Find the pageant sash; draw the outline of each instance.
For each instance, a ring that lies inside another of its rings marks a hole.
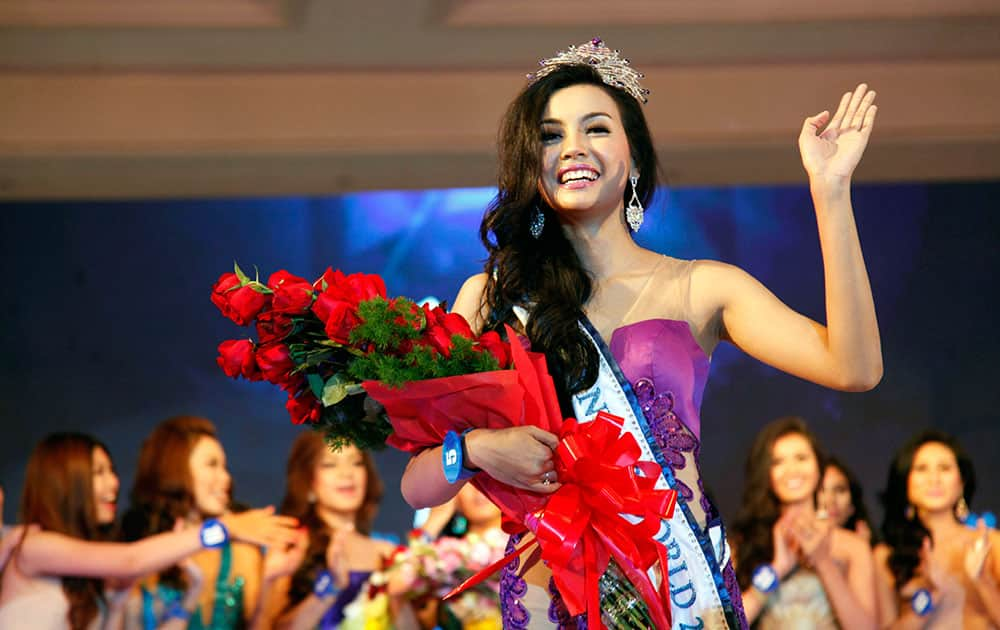
[[[716,629],[729,629],[725,610],[719,590],[723,583],[720,567],[728,560],[728,548],[719,525],[703,535],[688,506],[680,498],[671,518],[663,520],[654,539],[667,549],[669,592],[673,630]],[[603,410],[623,419],[623,431],[633,434],[642,451],[641,460],[659,463],[660,474],[655,486],[658,490],[674,486],[673,474],[653,449],[652,433],[628,381],[624,377],[609,350],[589,323],[583,320],[581,327],[599,351],[600,363],[597,381],[591,388],[574,396],[573,403],[575,414],[579,422],[590,422]]]

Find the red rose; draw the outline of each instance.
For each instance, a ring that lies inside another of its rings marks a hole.
[[[241,326],[249,324],[270,302],[272,296],[260,292],[249,286],[240,286],[240,281],[233,272],[222,275],[213,287],[211,299],[225,316]]]
[[[442,326],[434,326],[428,328],[425,332],[426,341],[429,343],[430,347],[446,357],[450,357],[451,351],[453,345],[452,340],[452,333]]]
[[[222,342],[218,347],[219,355],[216,360],[226,375],[234,378],[243,377],[252,381],[262,380],[256,361],[253,341],[243,339],[241,340],[230,340]]]
[[[334,271],[332,268],[328,267],[321,277],[315,281],[313,286],[320,291],[326,291],[331,286],[338,286],[344,284],[345,277],[343,273],[339,270]]]
[[[339,299],[351,302],[355,305],[362,301],[377,297],[386,297],[386,289],[383,281],[378,275],[357,273],[351,274],[346,276],[339,270],[334,271],[328,268],[326,272],[313,284],[319,290]]]
[[[259,340],[262,345],[285,339],[291,332],[294,326],[294,322],[289,315],[272,311],[266,311],[258,315],[256,322],[256,326]]]
[[[356,305],[334,296],[330,293],[324,292],[319,295],[311,310],[324,322],[326,333],[331,340],[344,344],[348,343],[350,332],[361,322],[357,315]]]
[[[474,335],[469,324],[462,315],[452,312],[445,315],[442,322],[443,327],[448,330],[451,334],[458,334],[468,339],[474,339]]]
[[[314,296],[313,285],[306,280],[281,269],[269,277],[267,285],[274,293],[272,300],[272,310],[279,312],[294,315],[305,313],[312,304]]]
[[[289,349],[285,344],[275,343],[258,349],[256,353],[256,361],[264,380],[274,384],[280,385],[288,381],[291,377],[290,373],[296,366],[290,355]]]
[[[508,344],[501,339],[499,334],[495,331],[488,331],[481,336],[479,340],[480,347],[494,356],[498,362],[500,369],[506,369],[510,362],[510,349]]]
[[[328,318],[325,322],[325,332],[330,339],[341,344],[348,344],[351,332],[361,321],[354,307],[344,302],[336,302],[330,311]]]
[[[436,306],[433,308],[428,308],[426,304],[423,307],[428,327],[442,325],[447,312],[440,306]]]
[[[321,419],[322,407],[320,401],[313,395],[311,391],[304,391],[297,396],[290,395],[286,403],[286,408],[290,415],[291,421],[295,424],[299,425],[307,423],[316,423]]]
[[[384,282],[380,276],[373,274],[354,273],[347,276],[346,280],[351,290],[351,294],[356,302],[367,300],[377,297],[386,298],[386,288]]]

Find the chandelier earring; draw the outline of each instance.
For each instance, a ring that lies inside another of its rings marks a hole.
[[[534,239],[539,239],[543,232],[545,223],[545,213],[536,205],[532,212],[529,225],[529,232]]]
[[[961,496],[955,506],[954,511],[956,517],[959,521],[964,523],[969,518],[970,510],[964,496]]]
[[[637,192],[638,175],[631,175],[629,179],[632,189],[632,196],[625,210],[626,220],[633,232],[637,232],[640,228],[644,219],[644,209],[638,197]]]

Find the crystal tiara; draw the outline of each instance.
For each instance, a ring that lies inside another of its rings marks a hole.
[[[595,37],[588,42],[578,45],[573,45],[553,57],[539,61],[540,68],[533,73],[528,74],[529,84],[533,83],[564,66],[571,65],[588,65],[596,70],[605,84],[622,89],[644,104],[648,102],[649,90],[642,87],[639,81],[645,76],[631,67],[629,60],[620,56],[620,50],[610,50],[600,38]]]

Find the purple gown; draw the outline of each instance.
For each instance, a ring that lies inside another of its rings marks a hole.
[[[705,535],[709,527],[720,524],[719,515],[704,491],[698,466],[700,429],[699,411],[711,363],[692,334],[688,322],[664,319],[648,319],[624,326],[614,331],[609,346],[605,346],[589,323],[584,322],[614,369],[620,370],[619,379],[632,394],[646,421],[644,436],[661,463],[665,475],[679,494],[679,507],[688,510]],[[528,587],[517,574],[519,560],[505,567],[501,580],[501,603],[505,628],[527,628],[531,615],[520,601]],[[730,561],[716,571],[715,581],[730,627],[746,628],[737,581]],[[548,618],[557,628],[586,628],[586,620],[568,616],[554,587],[550,584],[551,603]],[[517,537],[512,537],[511,548]]]

